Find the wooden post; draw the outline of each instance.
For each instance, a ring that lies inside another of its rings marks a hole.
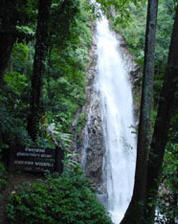
[[[63,163],[64,157],[64,151],[59,145],[56,149],[56,158],[55,165],[55,169],[60,175],[63,171],[64,169],[64,161]]]

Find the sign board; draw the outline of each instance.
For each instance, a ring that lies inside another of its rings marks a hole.
[[[53,149],[47,148],[33,148],[17,146],[10,149],[10,169],[13,170],[29,171],[34,172],[44,172],[45,170],[54,171],[59,171],[59,168],[62,169],[62,165],[63,155],[62,150],[58,148]]]

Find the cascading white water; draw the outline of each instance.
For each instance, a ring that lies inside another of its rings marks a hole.
[[[133,114],[133,105],[131,85],[129,79],[129,69],[124,60],[121,53],[119,51],[119,43],[112,31],[110,31],[107,19],[103,17],[97,23],[97,53],[98,57],[97,66],[98,71],[97,84],[102,100],[104,133],[105,137],[106,155],[106,159],[105,166],[107,166],[106,170],[107,188],[107,192],[108,196],[107,205],[108,210],[111,214],[112,219],[115,224],[119,224],[119,223],[123,217],[131,199],[133,189],[135,168],[136,152],[136,143],[135,134],[132,133],[135,125]]]

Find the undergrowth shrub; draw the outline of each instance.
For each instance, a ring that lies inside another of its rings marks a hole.
[[[112,224],[112,223],[106,212],[104,208],[97,200],[88,180],[84,177],[80,171],[77,171],[74,175],[74,171],[69,171],[59,177],[48,176],[46,181],[32,184],[26,183],[20,186],[14,191],[11,194],[6,208],[8,224],[20,224],[24,223],[33,224],[101,224]]]

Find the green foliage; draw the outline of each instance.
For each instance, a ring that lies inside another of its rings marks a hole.
[[[68,7],[72,7],[72,9],[67,9],[73,11],[72,15],[69,16],[70,12],[66,12],[63,16],[66,16],[68,20],[73,19],[73,22],[68,24],[66,27],[68,35],[64,37],[65,33],[63,29],[63,35],[58,35],[54,37],[54,43],[53,48],[49,51],[48,60],[48,69],[44,82],[43,94],[44,98],[44,108],[48,115],[52,115],[53,114],[52,118],[58,126],[60,131],[66,133],[71,133],[71,128],[74,116],[78,108],[84,104],[84,97],[86,81],[85,78],[86,66],[89,59],[88,54],[92,39],[90,27],[90,14],[84,10],[85,6],[85,1],[73,1],[73,4]],[[62,9],[60,7],[64,4],[60,3],[54,7],[56,7],[54,13]],[[58,22],[58,27],[62,32],[61,28],[62,24]],[[52,27],[54,25],[52,22]],[[73,15],[73,18],[70,17]]]
[[[145,31],[146,20],[146,16],[147,6],[144,1],[144,3],[139,5],[137,7],[133,5],[130,5],[129,10],[130,8],[130,20],[127,21],[127,23],[123,21],[118,19],[118,15],[115,16],[113,20],[112,27],[115,31],[119,32],[124,38],[126,40],[128,49],[129,49],[132,54],[137,56],[138,63],[141,59],[143,63],[144,51]],[[135,33],[134,31],[135,29]]]
[[[0,200],[1,198],[1,193],[5,188],[7,184],[7,177],[8,179],[7,171],[3,163],[1,161],[0,166]]]
[[[77,135],[80,135],[83,128],[84,128],[85,120],[86,122],[86,117],[85,113],[81,113],[78,117],[77,125],[78,123],[77,128]]]
[[[62,127],[63,127],[61,123],[56,121],[58,120],[58,116],[54,116],[54,114],[52,113],[46,113],[42,119],[41,123],[40,128],[41,135],[39,136],[34,144],[35,144],[42,147],[52,147],[60,146],[67,152],[70,150],[72,141],[72,135],[68,133],[65,133]]]
[[[130,14],[130,20],[127,20],[127,23],[119,18],[119,16],[117,13],[112,19],[112,28],[123,36],[126,41],[128,49],[132,54],[136,56],[136,62],[143,66],[144,58],[145,31],[146,21],[147,5],[147,1],[138,2],[137,8],[134,4],[129,3],[128,7]],[[155,62],[155,70],[157,74],[163,73],[167,62],[168,52],[170,42],[171,32],[173,24],[174,11],[175,5],[173,4],[173,0],[169,1],[161,0],[159,2],[158,13],[157,26],[156,39]]]
[[[23,94],[25,89],[28,85],[26,76],[22,74],[21,74],[18,72],[12,72],[10,73],[6,73],[4,76],[4,80],[12,91],[19,96]]]
[[[127,22],[130,18],[130,7],[129,7],[131,4],[136,6],[137,8],[139,4],[140,5],[141,2],[144,2],[144,0],[136,1],[138,0],[97,0],[98,4],[99,2],[102,9],[107,15],[109,17],[113,17],[114,14],[118,13],[119,17],[119,20],[123,22]]]
[[[5,149],[9,146],[7,145],[18,144],[23,144],[21,145],[27,144],[30,140],[27,133],[26,128],[25,130],[24,119],[25,115],[23,115],[20,119],[19,115],[24,112],[23,104],[20,97],[19,98],[15,95],[10,92],[5,92],[7,95],[2,94],[0,97],[0,106],[1,104],[0,111],[0,121],[1,125],[0,130],[0,139],[1,151],[4,147]],[[10,105],[9,102],[13,102]]]
[[[40,128],[40,132],[37,140],[34,144],[30,139],[26,130],[29,107],[30,77],[32,73],[34,52],[34,40],[27,43],[26,39],[19,38],[17,43],[14,44],[10,62],[4,77],[4,82],[0,97],[0,121],[2,124],[0,128],[0,141],[2,148],[6,149],[10,144],[17,144],[33,146],[50,147],[54,147],[55,144],[52,138],[45,129],[53,124],[55,124],[56,133],[54,132],[58,142],[63,143],[64,134],[71,135],[71,128],[74,116],[78,108],[84,104],[84,97],[86,81],[85,78],[86,66],[88,62],[88,54],[91,44],[92,39],[90,27],[92,14],[86,11],[86,0],[78,0],[58,1],[54,0],[50,11],[49,32],[49,48],[46,62],[46,71],[43,77],[43,85],[41,102],[42,114],[46,116],[45,127],[41,124]],[[22,14],[22,18],[26,18],[25,22],[20,21],[17,27],[18,33],[34,36],[34,32],[37,19],[37,6],[36,1],[31,0],[26,3],[21,5],[19,9]],[[64,144],[66,149],[68,143],[71,146],[70,142]],[[60,139],[62,135],[62,140]]]
[[[31,46],[24,43],[16,43],[13,48],[12,53],[10,64],[9,72],[15,71],[20,73],[22,74],[26,74],[29,65],[29,63],[31,67],[32,65],[32,61],[30,57],[31,51],[32,51],[32,47]]]
[[[172,131],[170,128],[170,137],[172,134],[172,140],[171,137],[165,149],[164,162],[162,170],[162,177],[161,175],[162,182],[157,202],[157,205],[160,211],[164,218],[164,220],[167,220],[167,223],[176,223],[176,222],[178,215],[178,145],[174,139],[175,138],[177,137],[177,133]],[[162,222],[161,221],[159,217],[158,218],[160,224]]]
[[[40,182],[33,184],[25,183],[10,194],[9,199],[6,210],[7,212],[8,224],[16,224],[23,223],[34,224],[38,223],[59,224],[57,223],[70,224],[74,223],[77,224],[110,224],[112,223],[106,213],[104,208],[97,200],[93,191],[92,190],[88,181],[82,174],[80,171],[76,171],[76,173],[67,171],[67,173],[60,177],[54,177],[48,176],[45,182]]]
[[[164,159],[164,163],[165,163],[163,167],[163,178],[165,179],[166,183],[171,191],[176,194],[177,194],[177,187],[178,179],[177,181],[178,171],[178,165],[177,156],[178,144],[169,142],[166,148],[166,151]]]
[[[30,35],[34,36],[35,34],[31,27],[27,26],[16,26],[16,29],[20,32],[22,32],[26,34],[26,35]]]
[[[171,0],[166,2],[165,0],[161,0],[159,5],[158,12],[157,28],[156,35],[156,48],[155,53],[156,61],[155,66],[157,73],[164,72],[165,70],[166,65],[167,61],[169,48],[171,35],[173,25],[174,21],[174,15],[175,11],[173,3],[175,1]],[[170,11],[169,8],[169,7],[171,7]]]

